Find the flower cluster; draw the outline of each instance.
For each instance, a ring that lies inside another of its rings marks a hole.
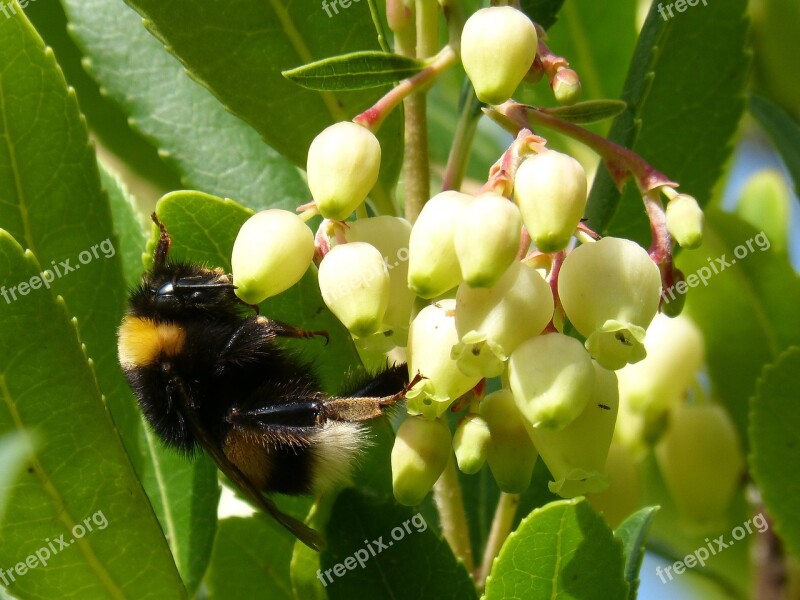
[[[669,181],[643,191],[655,234],[650,252],[631,240],[596,235],[582,221],[587,203],[587,177],[582,165],[570,156],[548,148],[545,140],[524,128],[490,172],[486,185],[475,195],[449,190],[432,196],[414,223],[395,216],[368,216],[364,203],[378,177],[382,149],[371,129],[357,122],[340,122],[322,131],[309,147],[307,171],[313,203],[300,208],[325,217],[315,237],[299,216],[283,211],[265,211],[252,217],[243,227],[234,247],[233,274],[238,296],[254,304],[298,282],[314,259],[318,263],[321,297],[364,351],[400,349],[406,353],[410,377],[422,376],[406,393],[409,416],[398,430],[391,461],[395,496],[402,504],[418,504],[441,476],[454,450],[459,469],[473,474],[487,464],[502,491],[519,494],[529,486],[536,459],[541,456],[553,478],[549,489],[565,497],[601,492],[609,486],[605,466],[620,411],[631,410],[620,404],[620,377],[625,389],[632,389],[628,373],[648,355],[647,331],[658,311],[665,277],[673,277],[670,252],[672,240],[691,248],[702,240],[702,213],[693,197],[677,193]],[[579,84],[564,60],[552,56],[539,38],[536,26],[519,10],[506,6],[481,9],[465,23],[460,57],[481,101],[496,104],[506,102],[522,80],[537,68],[549,73],[557,98],[574,102]],[[658,452],[668,483],[680,464],[684,439],[666,436]],[[465,411],[452,436],[444,416],[447,411]],[[647,402],[663,411],[670,402],[647,392]],[[713,409],[697,417],[711,422],[718,415]],[[670,200],[665,211],[657,197],[659,191]]]

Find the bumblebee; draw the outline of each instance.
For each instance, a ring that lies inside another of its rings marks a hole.
[[[324,393],[312,366],[276,343],[277,338],[326,338],[326,331],[306,331],[258,314],[258,308],[244,303],[236,296],[233,278],[219,269],[211,269],[189,262],[173,262],[168,257],[171,239],[166,227],[152,214],[160,233],[151,268],[130,295],[129,305],[118,332],[118,359],[147,422],[166,445],[189,454],[201,448],[210,454],[221,471],[252,501],[309,546],[318,550],[322,543],[318,533],[280,510],[263,492],[309,494],[347,483],[358,454],[369,444],[363,423],[383,416],[387,409],[403,399],[409,386],[406,365],[397,365],[373,376],[359,387],[332,398]]]

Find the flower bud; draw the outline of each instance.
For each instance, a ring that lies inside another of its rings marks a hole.
[[[415,295],[409,290],[407,281],[408,275],[409,242],[412,226],[406,219],[389,216],[378,216],[373,218],[359,219],[349,224],[349,228],[344,234],[348,242],[366,242],[375,247],[384,258],[388,269],[390,281],[390,298],[383,320],[383,329],[392,332],[395,344],[405,346],[407,342],[407,335]]]
[[[540,251],[547,253],[558,252],[566,247],[584,213],[587,197],[587,181],[585,171],[581,164],[569,155],[549,150],[526,158],[520,165],[516,173],[514,187],[514,197],[521,210],[522,218],[532,240]]]
[[[430,491],[446,467],[451,451],[451,436],[447,425],[440,419],[431,420],[420,417],[409,417],[399,426],[391,455],[391,460],[394,496],[401,505],[412,506],[419,504]]]
[[[562,105],[570,105],[574,104],[579,100],[581,93],[581,82],[578,75],[574,70],[568,68],[564,68],[557,71],[551,82],[551,85],[557,102]]]
[[[321,132],[312,142],[308,150],[307,169],[308,185],[320,213],[323,217],[335,220],[344,220],[363,202],[377,180],[380,168],[381,152],[379,141],[373,133],[361,125],[348,121],[333,124]]]
[[[478,375],[470,376],[463,373],[451,357],[451,347],[459,342],[455,324],[456,300],[449,299],[437,302],[422,309],[412,322],[409,332],[408,359],[409,373],[413,376],[419,373],[426,378],[419,382],[406,394],[409,412],[435,416],[441,415],[450,403],[474,387],[482,379]]]
[[[605,467],[605,473],[611,482],[608,489],[602,492],[587,494],[587,500],[594,509],[604,514],[607,522],[612,529],[616,529],[628,516],[632,514],[640,507],[639,500],[641,493],[641,481],[634,456],[623,446],[615,442],[611,443]]]
[[[311,263],[314,252],[314,235],[302,219],[292,212],[278,209],[269,209],[257,213],[249,218],[242,226],[233,245],[231,262],[236,295],[248,304],[258,304],[267,298],[279,294],[297,283],[303,276]]]
[[[487,453],[487,461],[494,478],[502,491],[508,493],[522,493],[529,487],[534,467],[538,456],[535,448],[528,434],[511,392],[507,390],[500,390],[486,396],[480,403],[480,414],[487,424],[490,432],[490,440]]]
[[[695,198],[685,194],[680,194],[668,202],[666,209],[666,222],[669,233],[681,247],[691,249],[699,247],[702,243],[704,223],[704,215]]]
[[[536,55],[538,42],[535,26],[525,14],[518,10],[509,6],[479,9],[465,22],[461,38],[461,57],[464,68],[475,89],[477,97],[483,102],[489,104],[501,104],[510,98],[530,68]]]
[[[331,311],[355,336],[362,337],[376,332],[381,325],[389,301],[390,283],[388,271],[381,255],[376,248],[364,242],[354,242],[335,246],[326,255],[319,266],[319,283],[323,300]]]
[[[484,419],[476,414],[468,414],[458,425],[454,434],[453,445],[459,469],[466,474],[475,474],[482,468],[487,456],[490,439],[490,434],[488,425]]]
[[[501,373],[510,354],[525,340],[541,333],[553,316],[554,304],[550,287],[537,270],[519,262],[514,262],[493,288],[471,288],[466,284],[460,285],[457,293],[455,322],[460,341],[453,347],[451,355],[465,374],[482,377],[493,377]]]
[[[655,452],[659,467],[669,490],[680,512],[691,524],[709,529],[719,524],[740,480],[744,466],[744,460],[734,424],[726,411],[719,405],[703,405],[699,406],[679,405],[672,408],[670,423],[667,431],[657,446]]]
[[[579,416],[587,406],[595,380],[594,366],[589,355],[579,341],[559,333],[549,333],[525,340],[511,355],[509,362],[509,382],[517,404],[522,414],[532,426],[560,431]]]
[[[641,413],[650,413],[651,417],[666,410],[672,405],[681,401],[694,382],[704,360],[704,340],[697,326],[686,316],[680,316],[672,319],[662,315],[657,315],[647,330],[645,345],[647,352],[646,358],[635,364],[625,366],[618,372],[620,387],[620,393],[633,411]]]
[[[460,213],[473,199],[469,195],[453,191],[447,191],[436,195],[425,204],[411,232],[409,243],[409,258],[408,287],[418,296],[428,299],[441,295],[461,282],[461,273],[454,243],[455,232]]]
[[[627,239],[607,237],[596,242],[583,244],[568,254],[560,270],[558,286],[560,300],[567,316],[576,329],[587,338],[586,347],[602,366],[609,369],[615,369],[642,359],[646,354],[643,344],[645,331],[656,314],[660,300],[661,280],[659,269],[641,246]]]
[[[470,286],[487,288],[493,286],[514,260],[519,249],[522,223],[518,207],[506,198],[495,194],[486,194],[476,198],[461,211],[455,233],[454,243],[464,281]]]
[[[593,363],[595,374],[595,385],[588,393],[590,397],[587,405],[579,416],[560,431],[532,427],[528,422],[527,428],[533,442],[555,481],[549,483],[550,491],[566,498],[602,491],[608,487],[608,479],[604,472],[604,467],[614,431],[619,402],[617,378],[614,372],[602,368],[597,363]]]

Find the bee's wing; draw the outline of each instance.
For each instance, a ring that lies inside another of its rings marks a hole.
[[[191,404],[186,393],[182,390],[178,393],[184,413],[187,417],[192,432],[201,445],[213,458],[218,467],[245,495],[250,501],[270,515],[302,542],[314,550],[320,551],[324,548],[325,544],[319,533],[293,517],[284,513],[269,499],[262,494],[252,483],[227,457],[224,453],[213,441],[207,432],[201,425]]]

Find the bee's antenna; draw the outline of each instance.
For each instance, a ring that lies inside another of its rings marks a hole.
[[[154,254],[153,267],[153,272],[161,269],[165,266],[171,243],[171,238],[166,228],[159,220],[155,212],[153,212],[150,217],[160,230],[160,237]]]

